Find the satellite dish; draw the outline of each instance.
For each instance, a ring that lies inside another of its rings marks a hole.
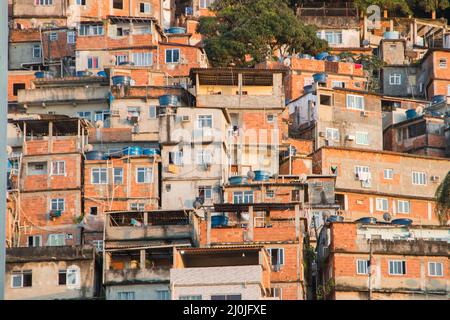
[[[391,220],[391,215],[387,212],[383,214],[383,219],[388,222]]]
[[[302,173],[299,177],[300,182],[302,183],[306,183],[307,179],[307,175],[303,173],[303,175]]]
[[[13,151],[12,147],[8,145],[6,150],[7,150],[8,157],[10,155],[11,155]]]
[[[255,177],[255,172],[251,170],[250,170],[247,172],[247,176],[249,180],[250,178],[252,181]]]
[[[362,41],[362,44],[364,47],[369,45],[370,44],[369,40],[365,39]]]
[[[86,146],[85,144],[84,150],[85,152],[89,152],[93,150],[93,146],[91,144],[87,144]]]
[[[98,128],[103,128],[104,126],[104,125],[103,121],[99,120],[95,122],[95,127]]]
[[[423,108],[424,107],[420,106],[416,108],[416,113],[420,115],[423,114]]]

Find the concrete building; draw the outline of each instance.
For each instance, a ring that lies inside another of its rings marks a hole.
[[[10,30],[9,36],[8,59],[8,70],[40,70],[43,66],[43,52],[41,39],[39,30],[35,29],[17,30]]]
[[[99,296],[101,283],[101,269],[95,249],[89,246],[62,246],[60,247],[50,247],[8,248],[6,254],[5,296],[7,300],[41,300],[92,299]]]
[[[268,299],[272,300],[270,286],[271,265],[269,255],[263,246],[234,247],[220,248],[177,248],[174,252],[174,266],[170,271],[170,285],[172,289],[172,300],[264,300]]]
[[[384,95],[388,96],[397,97],[404,97],[419,98],[423,97],[423,92],[420,92],[419,85],[417,81],[417,77],[420,68],[416,65],[409,65],[405,64],[403,65],[392,65],[384,66],[381,70],[381,89]]]
[[[417,81],[419,86],[419,91],[424,95],[427,100],[431,100],[435,96],[441,95],[446,96],[450,96],[450,83],[449,85],[450,77],[450,49],[436,49],[429,49],[421,61],[421,66]]]
[[[104,235],[103,270],[103,281],[107,300],[171,300],[170,270],[174,265],[175,248],[183,248],[198,244],[199,234],[198,218],[191,210],[181,210],[161,211],[144,211],[136,212],[125,211],[107,213],[106,218]]]
[[[380,96],[369,92],[338,88],[329,89],[322,87],[316,82],[314,91],[306,94],[287,104],[292,121],[289,130],[291,135],[301,139],[314,140],[314,151],[323,146],[333,146],[352,147],[375,150],[382,150],[382,124],[381,101]]]
[[[369,150],[339,147],[323,147],[313,153],[313,174],[336,174],[336,199],[340,206],[345,220],[354,221],[362,217],[373,217],[382,222],[384,212],[395,218],[411,219],[414,224],[425,225],[437,225],[439,222],[434,212],[434,195],[437,187],[447,174],[450,163],[448,159],[386,151]]]
[[[317,249],[318,257],[319,291],[321,299],[354,300],[448,300],[449,293],[448,254],[449,228],[432,226],[407,226],[390,223],[378,223],[374,224],[338,222],[328,224],[322,231]]]

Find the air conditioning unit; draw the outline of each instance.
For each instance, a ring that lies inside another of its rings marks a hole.
[[[190,116],[188,115],[184,115],[182,116],[181,117],[181,121],[184,122],[190,122]]]
[[[436,182],[437,180],[438,182],[440,178],[438,177],[440,176],[433,176],[435,175],[431,176],[431,181]]]
[[[362,117],[368,117],[369,115],[370,114],[366,111],[361,111],[361,113],[360,113]]]
[[[353,135],[347,135],[346,138],[346,140],[350,141],[354,141],[355,140],[355,136]]]

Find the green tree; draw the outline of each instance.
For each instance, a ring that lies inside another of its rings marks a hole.
[[[216,17],[201,17],[199,21],[198,32],[204,36],[205,49],[212,66],[226,66],[233,64],[240,66],[249,66],[270,59],[274,59],[277,54],[283,57],[288,55],[301,52],[314,54],[327,49],[327,42],[317,38],[315,27],[305,25],[295,16],[294,12],[289,6],[287,0],[217,0],[212,7]],[[252,59],[245,59],[248,55]]]
[[[385,11],[394,12],[398,10],[403,13],[406,14],[410,14],[412,13],[407,1],[403,0],[354,0],[354,3],[355,7],[362,11],[365,15],[365,13],[368,7],[372,5],[376,5],[378,6]]]
[[[446,225],[450,218],[450,170],[445,178],[436,190],[435,195],[436,200],[436,204],[435,211],[438,217],[439,221],[441,225]]]
[[[418,3],[419,7],[423,8],[427,13],[431,12],[432,14],[432,19],[436,19],[436,11],[440,9],[444,10],[450,7],[450,3],[449,0],[418,0]]]

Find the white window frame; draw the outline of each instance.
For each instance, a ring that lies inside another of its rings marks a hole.
[[[448,68],[447,67],[447,59],[445,58],[440,58],[439,61],[439,68],[444,69]]]
[[[447,96],[450,96],[450,84],[448,84],[447,87]]]
[[[397,200],[397,213],[405,214],[409,214],[411,210],[410,205],[410,201],[406,200]],[[405,205],[407,202],[407,206],[408,210],[406,212],[405,209]],[[402,204],[402,205],[400,204],[401,202]]]
[[[273,114],[268,114],[267,113],[266,118],[267,123],[274,123],[275,121],[275,115]]]
[[[135,293],[134,291],[131,291],[127,292],[117,292],[117,300],[135,300]]]
[[[86,0],[76,0],[76,5],[81,6],[85,6],[86,4]]]
[[[172,155],[173,164],[178,166],[182,166],[183,164],[183,152],[181,151],[174,151],[169,153],[173,154]]]
[[[153,105],[148,107],[150,108],[148,109],[149,113],[149,119],[156,119],[157,117],[157,107]]]
[[[180,62],[180,56],[181,52],[179,48],[176,48],[172,49],[165,49],[165,62],[166,64],[171,63],[175,64]],[[177,61],[173,61],[173,52],[176,52],[174,51],[178,51],[178,59]],[[168,60],[168,54],[169,50],[171,52],[170,56],[171,58],[169,62]]]
[[[67,34],[67,43],[70,44],[75,44],[76,42],[76,32],[74,31],[68,31]]]
[[[407,273],[407,271],[406,260],[389,260],[388,263],[388,271],[389,275],[406,275]],[[405,270],[400,270],[404,272],[402,273],[394,273],[394,271],[399,271],[397,270],[393,270],[396,269],[394,264],[396,263],[400,263],[401,269],[403,269],[403,265]],[[391,268],[392,265],[392,270]]]
[[[200,0],[199,3],[199,8],[202,9],[209,9],[209,7],[216,1],[214,0]]]
[[[56,32],[50,32],[49,35],[49,41],[52,42],[57,41],[58,39],[58,33]]]
[[[53,5],[53,0],[35,0],[34,2],[36,6],[49,6]]]
[[[91,56],[87,57],[87,68],[90,69],[99,69],[100,67],[100,60],[98,56]],[[90,62],[89,64],[90,59],[92,61],[91,63],[91,67],[89,67]],[[95,65],[94,66],[94,61],[96,61]]]
[[[47,246],[64,246],[65,244],[66,235],[64,234],[49,234],[47,241]],[[62,242],[61,243],[57,240],[62,240]],[[58,244],[55,244],[55,240],[56,242]]]
[[[392,180],[393,178],[393,169],[387,168],[388,169],[384,169],[383,174],[384,179],[388,180]],[[390,172],[388,175],[387,172]]]
[[[412,184],[415,185],[426,186],[427,184],[427,176],[426,172],[412,171],[411,178],[412,176]]]
[[[91,168],[91,184],[96,185],[101,185],[108,184],[108,172],[107,168],[95,167],[97,168]],[[98,174],[98,182],[95,182],[94,179],[94,174]],[[107,175],[106,176],[106,180],[103,180],[101,179],[103,174]]]
[[[358,173],[362,172],[370,173],[370,168],[371,167],[367,166],[356,165],[354,168],[354,173],[356,174],[360,174]]]
[[[387,212],[389,209],[389,200],[386,198],[376,198],[376,211],[378,211]]]
[[[139,184],[147,184],[152,183],[153,179],[153,171],[151,167],[137,167],[136,170],[136,183]],[[139,177],[141,173],[142,175],[142,170],[144,175],[143,178],[144,178],[143,181],[139,181]]]
[[[431,261],[429,262],[428,263],[428,276],[433,277],[443,277],[444,275],[444,267],[442,262],[439,262]],[[440,265],[440,272],[438,275],[436,266],[439,265]],[[432,267],[430,266],[434,265],[434,274],[432,274]]]
[[[33,244],[31,247],[38,247],[42,246],[42,236],[40,235],[31,235],[27,237],[27,247],[30,247],[29,243],[29,239],[32,238]],[[38,242],[38,246],[37,243],[35,243]],[[37,240],[38,238],[38,241]]]
[[[212,199],[213,194],[213,190],[212,186],[198,186],[198,194],[200,197],[200,189],[203,189],[204,197],[205,201],[206,200]],[[209,194],[209,196],[206,195]]]
[[[367,275],[369,272],[369,260],[359,259],[357,259],[356,262],[356,273],[359,275]],[[361,269],[360,267],[362,267],[362,271]]]
[[[64,212],[65,210],[65,199],[63,198],[53,198],[51,199],[50,200],[50,210],[53,211],[59,211]],[[62,207],[62,209],[59,208]]]
[[[145,204],[140,202],[134,202],[129,204],[129,207],[131,211],[144,211],[145,209]]]
[[[253,203],[254,201],[254,192],[252,191],[244,191],[243,194],[243,203],[246,204]]]
[[[335,128],[326,128],[326,138],[327,140],[336,141],[340,141],[340,136],[339,129]]]
[[[369,145],[369,134],[368,132],[358,131],[355,134],[355,143],[359,145]],[[360,138],[365,137],[362,139]]]
[[[77,116],[80,118],[90,120],[88,121],[92,121],[92,113],[89,111],[79,111],[81,112],[77,112]]]
[[[114,167],[113,169],[112,167],[113,175],[113,181],[114,185],[122,185],[124,182],[124,171],[122,167]],[[116,178],[120,178],[120,183],[116,182]],[[120,174],[116,173],[116,169],[117,170],[121,173]]]
[[[210,114],[200,114],[202,115],[197,115],[197,129],[209,128],[213,128],[213,116]],[[207,125],[210,124],[209,126]]]
[[[402,79],[401,74],[395,73],[389,75],[389,85],[401,85]]]
[[[136,53],[132,53],[132,60],[135,66],[142,66],[140,67],[152,66],[153,64],[153,53],[151,52],[134,52]]]
[[[243,203],[243,192],[241,191],[234,191],[233,194],[233,202],[234,204],[238,204]]]
[[[129,62],[129,56],[126,54],[116,54],[115,57],[115,64],[116,66],[120,66],[121,63],[125,63]]]
[[[343,43],[342,31],[336,30],[325,30],[324,33],[323,39],[327,41],[329,45],[338,45]]]
[[[23,288],[24,286],[24,274],[27,273],[31,273],[31,277],[33,277],[32,272],[32,270],[22,270],[20,271],[13,271],[11,275],[11,288],[15,289],[18,288]],[[19,286],[15,286],[14,283],[14,279],[18,277],[20,277],[20,284]],[[32,287],[32,283],[31,286],[26,286],[28,287]]]
[[[141,2],[139,5],[139,12],[145,14],[150,14],[151,12],[151,4],[149,3]],[[141,11],[142,5],[143,3],[144,7],[143,5],[144,8],[144,11]]]
[[[59,160],[55,161],[52,161],[51,171],[51,175],[56,176],[65,176],[66,174],[66,170],[65,161],[63,160]]]
[[[66,286],[72,287],[75,286],[79,286],[80,284],[80,268],[70,267],[66,270]],[[76,280],[73,282],[69,282],[70,277],[73,280]],[[72,278],[73,277],[75,278]]]
[[[200,165],[208,165],[212,164],[213,156],[210,151],[206,150],[200,150],[198,151],[197,152],[197,158],[196,156],[197,164]]]
[[[347,94],[346,97],[346,105],[347,109],[363,111],[365,110],[365,105],[364,96],[349,94]],[[360,101],[361,102],[360,106],[356,106],[356,101]]]
[[[267,248],[268,254],[269,252],[270,261],[272,264],[272,251],[277,250],[278,250],[276,259],[278,263],[275,265],[282,266],[285,264],[285,253],[284,248],[276,247],[272,247],[274,248]]]
[[[156,290],[158,299],[156,300],[171,300],[170,293],[170,291],[168,290]]]
[[[40,44],[34,44],[32,48],[33,52],[33,58],[39,59],[42,58],[42,48]],[[36,55],[37,51],[40,54]]]

